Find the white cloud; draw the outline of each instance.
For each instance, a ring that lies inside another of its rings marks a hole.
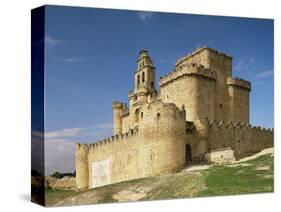
[[[48,35],[46,35],[45,38],[45,44],[46,48],[49,48],[54,47],[61,43],[63,41],[54,38]]]
[[[45,173],[44,172],[43,170],[44,166],[44,162],[43,158],[44,154],[44,141],[43,132],[42,132],[35,130],[32,129],[31,134],[31,149],[32,153],[31,157],[32,161],[32,169],[35,170],[41,174]]]
[[[47,139],[45,143],[45,165],[46,175],[50,175],[56,171],[63,172],[73,172],[75,169],[75,147],[76,143],[69,141],[71,140],[63,139]]]
[[[75,169],[75,147],[76,143],[81,142],[85,143],[90,142],[95,142],[101,139],[107,138],[113,134],[113,126],[112,122],[105,122],[89,127],[81,128],[83,127],[69,128],[55,131],[45,132],[45,167],[47,175],[54,173],[55,171],[66,172],[73,172]],[[34,132],[34,135],[39,136],[43,135],[40,133]]]
[[[82,128],[67,128],[65,129],[56,131],[46,132],[45,135],[46,138],[55,138],[72,137],[77,135],[84,129]]]
[[[273,76],[274,74],[273,70],[269,70],[267,71],[261,72],[254,76],[257,78],[263,79],[266,78]]]
[[[83,61],[86,59],[79,57],[71,57],[69,58],[53,58],[50,60],[61,62],[70,63],[74,63]]]
[[[141,11],[143,12],[139,12],[138,11],[137,16],[141,21],[146,21],[151,19],[154,14],[153,12],[147,12]]]
[[[97,125],[96,127],[100,129],[113,129],[113,123],[111,122],[107,122],[109,123],[102,123]]]
[[[250,57],[249,56],[247,57],[239,58],[236,63],[234,63],[233,69],[235,73],[233,74],[236,75],[236,74],[240,75],[239,77],[252,81],[252,84],[256,85],[260,85],[264,83],[260,81],[264,80],[263,79],[272,77],[274,74],[273,70],[269,69],[270,70],[266,70],[263,63],[259,59],[254,56]]]
[[[69,63],[73,63],[82,61],[85,59],[78,57],[74,57],[72,58],[65,58],[61,60],[64,62]]]
[[[75,148],[76,142],[73,142],[73,137],[77,136],[82,133],[83,129],[78,127],[76,128],[68,128],[61,130],[46,132],[45,135],[45,143],[44,147],[45,155],[45,167],[46,175],[50,175],[56,171],[63,172],[73,172],[75,169]]]
[[[255,60],[256,60],[254,56],[250,57],[248,57],[240,58],[235,65],[233,69],[234,69],[234,71],[238,72],[245,71],[243,72],[248,71],[249,71],[249,68],[254,66],[255,62]]]

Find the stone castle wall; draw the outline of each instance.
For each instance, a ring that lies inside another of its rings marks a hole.
[[[229,102],[226,82],[226,78],[232,76],[232,57],[213,49],[209,48],[203,48],[198,49],[192,53],[180,59],[176,62],[176,66],[193,63],[199,64],[203,66],[207,69],[209,69],[216,72],[217,76],[216,78],[215,91],[213,94],[215,98],[215,105],[213,106],[215,111],[215,119],[220,120],[229,120],[229,111],[228,102]]]
[[[88,155],[89,149],[88,145],[84,144],[76,144],[76,185],[78,189],[88,188],[88,179],[89,175],[88,164]]]
[[[242,157],[254,154],[262,150],[273,146],[274,134],[272,129],[268,129],[259,127],[254,127],[248,124],[237,122],[214,121],[210,121],[207,119],[195,121],[194,124],[194,128],[191,132],[187,132],[186,137],[186,144],[191,146],[192,152],[192,161],[204,161],[206,158],[206,154],[215,151],[223,149],[230,148],[234,151],[235,158],[238,159]]]
[[[249,93],[251,89],[251,85],[250,82],[240,79],[234,78],[236,79],[234,79],[230,77],[228,79],[227,77],[227,82],[229,97],[229,115],[230,115],[229,119],[233,121],[236,121],[244,123],[249,123],[249,106]]]
[[[215,98],[214,91],[215,93],[216,72],[210,70],[196,64],[185,64],[177,67],[176,66],[176,70],[165,76],[160,79],[160,91],[161,99],[165,102],[175,103],[179,109],[180,108],[184,107],[186,111],[186,121],[192,121],[202,119],[205,117],[207,117],[212,120],[215,118],[215,112],[214,108],[215,102]]]
[[[160,91],[161,97],[164,102],[173,102],[180,108],[184,105],[186,109],[186,121],[193,121],[202,119],[206,117],[211,120],[240,121],[238,122],[249,123],[249,94],[251,87],[250,82],[240,79],[232,78],[232,57],[229,56],[209,48],[201,48],[177,61],[175,70],[160,78]]]
[[[219,156],[224,155],[222,161],[226,161],[225,150],[221,154],[220,150],[225,149],[229,149],[234,152],[234,156],[236,159],[256,153],[262,150],[273,146],[273,130],[257,127],[237,122],[213,121],[207,119],[195,121],[192,127],[186,125],[183,111],[179,111],[174,104],[166,104],[160,101],[156,101],[141,110],[144,114],[140,127],[121,135],[116,135],[93,144],[88,145],[84,144],[78,144],[76,151],[76,181],[78,189],[98,187],[104,185],[134,179],[165,174],[177,171],[184,167],[188,163],[186,160],[186,145],[190,145],[192,152],[192,161],[195,162],[203,161],[215,155],[210,153],[218,152]]]
[[[208,153],[205,155],[205,159],[210,163],[221,164],[227,164],[231,163],[235,161],[234,151],[230,148],[222,148],[224,149],[219,149],[213,150]]]
[[[174,104],[165,104],[160,101],[156,101],[140,109],[143,113],[143,117],[140,121],[140,127],[130,131],[125,134],[117,135],[94,144],[87,145],[78,144],[76,153],[77,179],[77,188],[90,188],[132,179],[169,173],[179,170],[185,166],[185,152],[184,148],[185,142],[185,118],[183,112],[179,110]],[[87,157],[87,162],[85,163]]]
[[[236,158],[240,158],[244,156],[253,154],[258,152],[262,150],[273,146],[273,129],[268,129],[257,127],[253,127],[250,125],[237,122],[211,121],[212,122],[207,122],[208,134],[208,149],[212,150],[230,147],[234,150]]]
[[[160,89],[158,96],[163,102],[176,104],[178,108],[186,110],[186,121],[192,121],[200,120],[207,117],[210,120],[239,121],[237,122],[249,123],[249,93],[251,89],[250,82],[240,79],[232,78],[232,57],[210,48],[202,48],[182,58],[176,62],[175,70],[160,78]],[[138,126],[139,114],[136,112],[140,104],[146,104],[153,97],[149,95],[147,97],[145,93],[146,88],[139,88],[138,93],[139,97],[129,93],[130,104],[129,108],[122,103],[118,102],[113,102],[114,126],[114,135],[123,133]]]
[[[123,115],[122,118],[122,133],[125,132],[127,132],[131,129],[130,124],[130,116],[128,113],[127,115]]]
[[[114,121],[114,136],[89,145],[83,144],[77,144],[76,151],[76,183],[78,189],[98,187],[104,185],[133,179],[170,173],[182,169],[190,160],[194,162],[205,161],[206,159],[219,161],[219,157],[226,157],[220,161],[230,161],[232,152],[236,158],[238,158],[255,153],[265,148],[273,147],[273,130],[249,126],[249,93],[251,89],[250,82],[232,77],[232,57],[210,48],[201,48],[177,61],[174,71],[160,78],[160,91],[158,92],[154,89],[155,77],[154,66],[146,50],[142,50],[138,62],[138,70],[135,74],[135,91],[130,91],[128,96],[129,100],[129,107],[125,104],[116,101],[112,104]]]

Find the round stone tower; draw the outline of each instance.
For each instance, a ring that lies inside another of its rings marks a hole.
[[[87,144],[76,144],[76,185],[77,189],[84,189],[88,188],[89,183],[88,178],[89,178],[88,161],[88,152],[89,150]]]
[[[115,101],[112,106],[113,110],[114,124],[114,135],[122,134],[122,112],[123,104],[117,101]]]
[[[142,173],[145,173],[145,176],[152,176],[169,173],[182,169],[185,165],[185,119],[184,112],[179,110],[174,103],[164,103],[160,100],[157,100],[140,109],[141,117],[139,124],[139,131],[143,144],[142,149],[142,161],[143,159],[142,168]]]

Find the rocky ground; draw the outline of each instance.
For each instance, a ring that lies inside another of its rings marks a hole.
[[[253,156],[243,159],[232,164],[224,165],[207,165],[189,166],[179,173],[155,177],[146,178],[123,182],[83,191],[65,191],[61,190],[47,189],[46,196],[46,202],[47,206],[54,206],[73,205],[118,202],[138,201],[180,198],[196,197],[220,195],[228,195],[252,193],[265,192],[273,192],[273,148],[263,151]]]
[[[76,186],[75,177],[72,177],[66,176],[62,178],[58,178],[60,179],[51,176],[47,176],[45,179],[45,186],[51,189],[59,189],[64,190],[75,189]]]

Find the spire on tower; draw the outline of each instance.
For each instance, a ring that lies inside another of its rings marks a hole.
[[[142,48],[139,53],[139,57],[137,61],[138,65],[138,71],[142,69],[146,66],[150,66],[154,68],[153,62],[152,61],[148,53],[148,50],[143,48]]]
[[[151,93],[155,91],[155,68],[153,64],[153,62],[148,53],[148,50],[146,49],[141,49],[139,53],[139,57],[137,61],[137,70],[135,74],[135,91],[139,91],[140,87],[144,87],[150,94]]]

